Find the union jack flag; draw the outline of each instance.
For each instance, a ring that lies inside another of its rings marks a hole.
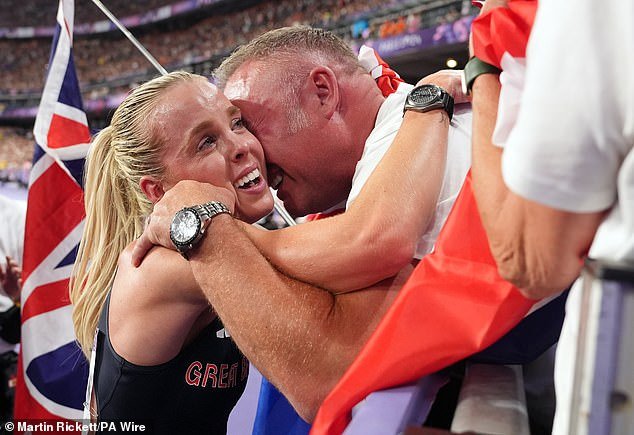
[[[24,283],[22,293],[22,335],[15,403],[15,420],[32,419],[67,419],[78,420],[82,418],[88,366],[76,342],[72,323],[68,284],[83,228],[84,212],[82,184],[84,159],[89,147],[90,133],[82,102],[72,54],[74,3],[70,0],[60,0],[57,16],[57,27],[53,42],[47,77],[34,127],[36,143],[29,186],[23,266]]]

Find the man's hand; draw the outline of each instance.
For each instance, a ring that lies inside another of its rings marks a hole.
[[[433,84],[442,88],[454,98],[454,103],[457,104],[469,102],[471,97],[463,93],[461,81],[462,71],[460,70],[440,70],[421,79],[417,84],[417,86],[425,84]]]
[[[22,271],[18,264],[10,256],[6,256],[6,271],[0,265],[0,283],[6,294],[14,301],[19,301],[21,288],[22,288],[22,279],[21,277]]]
[[[132,260],[133,266],[138,267],[149,250],[156,245],[175,250],[169,234],[170,227],[174,214],[182,208],[205,203],[211,201],[221,201],[234,213],[235,197],[229,190],[208,184],[190,180],[185,180],[179,182],[164,194],[162,198],[155,204],[152,214],[147,218],[145,230],[139,239],[135,243],[132,253]]]

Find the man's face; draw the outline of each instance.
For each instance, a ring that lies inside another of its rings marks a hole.
[[[332,142],[335,140],[327,120],[318,113],[311,113],[310,105],[299,104],[302,107],[285,107],[283,95],[283,83],[279,80],[275,70],[279,66],[266,65],[262,62],[249,62],[242,65],[228,80],[224,92],[234,105],[240,108],[249,129],[260,141],[265,151],[270,186],[277,189],[278,197],[283,201],[286,209],[295,217],[325,210],[337,204],[346,198],[350,186],[342,181],[335,168],[339,166]],[[303,126],[292,131],[289,120],[289,111],[303,111]]]

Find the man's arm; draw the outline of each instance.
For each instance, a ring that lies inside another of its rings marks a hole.
[[[434,214],[444,175],[449,124],[448,116],[441,109],[425,113],[408,112],[394,142],[352,205],[344,214],[331,218],[271,232],[266,232],[244,225],[245,230],[264,255],[277,267],[290,276],[335,292],[342,292],[360,289],[394,275],[412,260],[417,241],[426,230]],[[431,83],[441,86],[454,96],[456,103],[467,101],[462,92],[457,71],[440,71],[421,80],[418,84]],[[132,259],[138,265],[145,252],[161,238],[145,232],[137,244]],[[164,222],[165,228],[176,210],[164,208],[161,201],[152,214],[152,227],[158,228],[157,222]],[[172,248],[168,239],[165,247]],[[179,189],[179,183],[173,189]]]
[[[394,275],[412,260],[418,240],[428,227],[434,214],[443,179],[446,159],[449,118],[443,110],[437,110],[429,113],[406,112],[403,124],[390,148],[362,190],[359,196],[345,213],[330,218],[276,231],[266,232],[253,228],[245,228],[250,237],[263,253],[275,266],[288,275],[333,291],[348,291],[362,288]]]
[[[351,363],[393,300],[399,283],[385,283],[375,288],[337,296],[289,278],[276,270],[259,252],[233,219],[226,215],[219,215],[213,220],[201,245],[192,253],[190,262],[195,277],[239,347],[247,357],[291,402],[304,419],[311,421],[322,401]]]
[[[510,191],[505,185],[501,171],[501,160],[502,150],[490,143],[496,120],[500,87],[498,76],[484,73],[475,80],[473,88],[473,163],[472,168],[474,192],[493,256],[496,260],[501,276],[519,286],[527,297],[538,298],[555,293],[566,287],[579,275],[583,260],[605,213],[573,213],[551,208],[523,198]]]

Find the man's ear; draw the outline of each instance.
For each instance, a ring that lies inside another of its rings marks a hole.
[[[336,75],[330,68],[324,66],[320,66],[312,69],[309,75],[309,85],[310,89],[317,98],[320,112],[328,119],[335,113],[339,105],[340,95],[339,87]]]
[[[140,187],[146,196],[152,203],[156,203],[161,199],[165,192],[164,187],[162,181],[154,177],[150,176],[142,176],[139,182]]]

